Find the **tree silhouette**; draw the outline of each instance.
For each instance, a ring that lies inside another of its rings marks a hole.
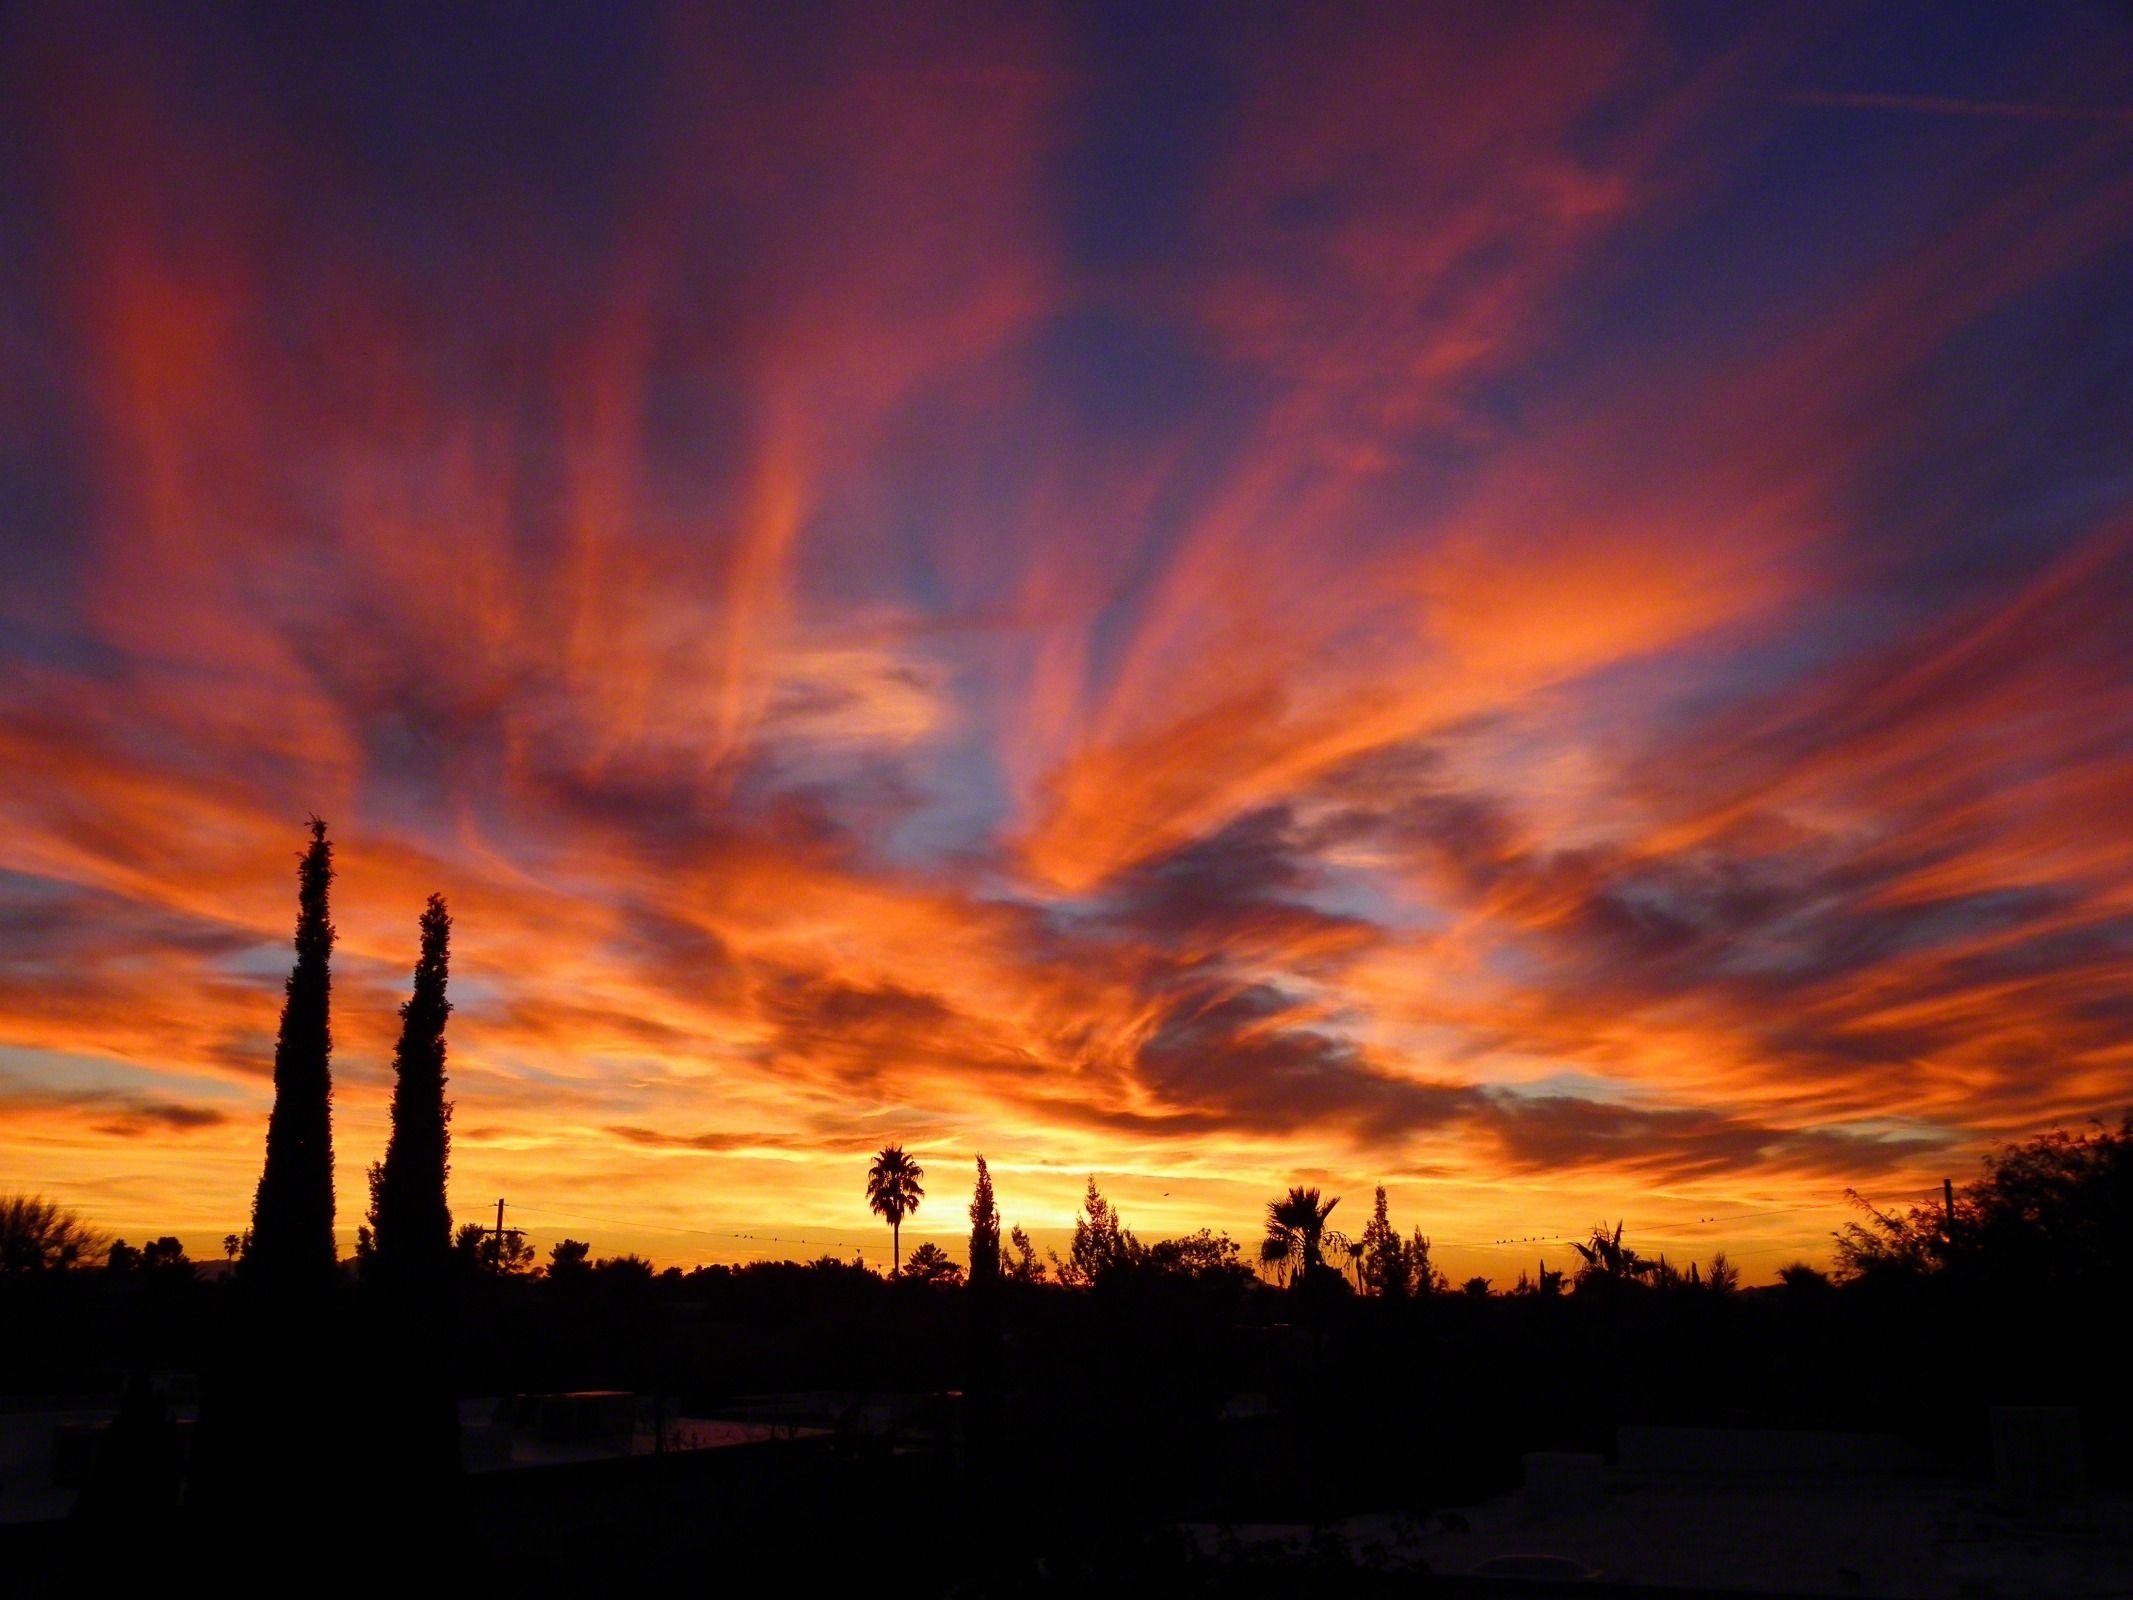
[[[453,1237],[454,1258],[463,1266],[502,1276],[516,1276],[532,1271],[536,1253],[519,1228],[505,1229],[501,1236],[478,1223],[470,1222],[459,1226]]]
[[[649,1260],[631,1253],[616,1257],[602,1258],[593,1264],[592,1270],[596,1276],[610,1283],[621,1282],[641,1285],[649,1283],[654,1276],[654,1268]]]
[[[1360,1244],[1363,1266],[1363,1281],[1369,1291],[1389,1300],[1405,1300],[1410,1288],[1410,1271],[1405,1243],[1389,1221],[1387,1195],[1384,1186],[1378,1185],[1375,1191],[1373,1214],[1361,1237]]]
[[[147,1271],[165,1270],[191,1272],[192,1264],[186,1256],[182,1242],[173,1236],[166,1235],[151,1241],[143,1247],[140,1256],[140,1266]]]
[[[381,1161],[371,1163],[366,1172],[367,1188],[369,1199],[366,1215],[366,1222],[358,1225],[355,1237],[355,1258],[360,1276],[367,1278],[373,1274],[376,1258],[376,1237],[373,1225],[378,1211],[380,1193],[383,1185],[384,1167]]]
[[[447,997],[451,920],[443,896],[432,893],[420,921],[421,943],[410,997],[401,1008],[402,1029],[395,1055],[390,1138],[374,1190],[372,1213],[377,1268],[388,1280],[408,1284],[434,1284],[441,1280],[451,1249],[451,1219],[447,1198],[451,1104],[445,1097],[446,1025],[452,1006]]]
[[[969,1212],[971,1221],[969,1278],[974,1287],[986,1286],[996,1281],[1000,1273],[1000,1221],[988,1168],[983,1155],[976,1157],[976,1184]]]
[[[929,1241],[916,1248],[912,1256],[903,1266],[901,1276],[924,1283],[957,1283],[963,1278],[963,1268],[953,1261],[940,1246]]]
[[[2114,1128],[2101,1124],[2079,1137],[2059,1129],[1985,1155],[1983,1176],[1950,1191],[1943,1206],[1913,1208],[1902,1214],[1880,1212],[1851,1192],[1850,1196],[1869,1220],[1848,1225],[1837,1238],[1837,1262],[1847,1275],[1943,1274],[2004,1293],[2028,1294],[2052,1287],[2116,1293],[2133,1261],[2133,1112]]]
[[[1451,1287],[1448,1278],[1433,1262],[1431,1253],[1432,1247],[1430,1239],[1417,1227],[1412,1232],[1406,1247],[1406,1255],[1411,1293],[1418,1295],[1446,1292]]]
[[[146,1273],[169,1272],[190,1276],[194,1265],[187,1257],[182,1242],[173,1236],[163,1235],[137,1248],[121,1238],[113,1240],[106,1253],[105,1266],[111,1273],[120,1274],[138,1271]]]
[[[898,1145],[889,1145],[881,1151],[869,1169],[866,1191],[870,1209],[888,1221],[892,1229],[892,1273],[901,1270],[900,1225],[905,1216],[915,1212],[921,1204],[924,1192],[920,1184],[924,1170]]]
[[[1089,1180],[1082,1210],[1077,1215],[1075,1233],[1067,1260],[1052,1256],[1062,1283],[1092,1285],[1139,1261],[1143,1252],[1138,1239],[1123,1226],[1122,1219],[1100,1192],[1093,1174]]]
[[[1780,1269],[1777,1275],[1779,1283],[1789,1292],[1802,1295],[1826,1292],[1834,1286],[1828,1273],[1803,1260],[1791,1263]]]
[[[552,1247],[547,1271],[551,1281],[568,1281],[582,1278],[590,1270],[589,1247],[588,1242],[567,1238],[560,1240]]]
[[[1572,1245],[1584,1263],[1577,1275],[1577,1286],[1582,1290],[1614,1290],[1643,1283],[1658,1273],[1659,1263],[1647,1260],[1623,1242],[1624,1224],[1620,1220],[1610,1234],[1604,1225],[1595,1226],[1589,1241]]]
[[[287,980],[274,1060],[275,1099],[269,1122],[264,1166],[255,1197],[251,1248],[246,1258],[261,1280],[276,1290],[320,1293],[331,1282],[336,1263],[331,1125],[330,956],[336,933],[329,919],[329,890],[334,874],[324,820],[310,819],[311,843],[301,858],[295,964]]]
[[[1322,1248],[1328,1219],[1339,1202],[1339,1196],[1322,1202],[1319,1189],[1293,1186],[1285,1196],[1269,1203],[1266,1235],[1261,1248],[1261,1263],[1281,1268],[1292,1283],[1301,1284],[1316,1276],[1322,1262]]]
[[[1191,1235],[1160,1240],[1147,1248],[1144,1258],[1147,1269],[1161,1276],[1180,1277],[1199,1280],[1238,1277],[1249,1279],[1252,1271],[1242,1262],[1240,1248],[1226,1233],[1218,1234],[1203,1228]]]
[[[243,1241],[238,1233],[226,1234],[222,1242],[226,1260],[233,1269],[239,1253],[243,1246]]]
[[[1037,1258],[1034,1246],[1027,1232],[1017,1224],[1010,1231],[1009,1241],[1015,1256],[1005,1266],[1006,1275],[1014,1281],[1021,1283],[1036,1283],[1044,1280],[1047,1267]]]
[[[106,1250],[102,1238],[73,1212],[36,1196],[16,1195],[0,1198],[0,1273],[25,1274],[71,1268]]]
[[[1563,1290],[1564,1274],[1561,1270],[1548,1269],[1542,1256],[1537,1263],[1537,1277],[1529,1278],[1522,1269],[1518,1281],[1511,1292],[1516,1295],[1546,1298],[1558,1298]]]

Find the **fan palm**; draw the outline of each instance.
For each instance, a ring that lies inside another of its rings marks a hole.
[[[923,1198],[922,1179],[924,1170],[898,1145],[890,1145],[881,1151],[869,1169],[866,1191],[870,1208],[889,1222],[892,1229],[892,1269],[900,1268],[900,1224],[904,1217],[918,1209]]]
[[[1269,1202],[1266,1235],[1261,1248],[1261,1263],[1295,1271],[1295,1282],[1308,1281],[1320,1267],[1327,1221],[1340,1198],[1322,1201],[1318,1188],[1291,1187],[1285,1197]]]

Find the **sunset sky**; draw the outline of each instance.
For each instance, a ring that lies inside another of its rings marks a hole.
[[[360,1220],[426,893],[453,906],[453,1205],[669,1262],[888,1250],[861,1192],[868,1152],[901,1140],[929,1171],[905,1244],[958,1233],[981,1151],[1009,1223],[1067,1227],[1092,1172],[1143,1239],[1210,1225],[1253,1240],[1270,1194],[1318,1182],[1359,1229],[1376,1182],[1452,1273],[1515,1274],[1603,1218],[1677,1259],[1728,1247],[1753,1279],[1826,1248],[1849,1185],[1884,1203],[1920,1197],[1991,1144],[2133,1104],[2133,12],[2119,6],[1027,8],[166,8],[48,5],[0,10],[0,1192],[44,1192],[114,1233],[181,1232],[201,1255],[245,1221],[258,1174],[306,816],[336,841],[335,1126],[343,1239]]]

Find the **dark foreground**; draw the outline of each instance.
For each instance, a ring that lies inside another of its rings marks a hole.
[[[89,1518],[0,1528],[0,1591],[105,1592],[202,1562],[237,1586],[284,1582],[335,1592],[421,1580],[516,1592],[726,1592],[736,1584],[797,1592],[889,1582],[901,1595],[1575,1593],[1589,1582],[1467,1575],[1486,1552],[1574,1546],[1619,1595],[1662,1573],[1669,1589],[1931,1595],[2112,1592],[2120,1551],[2128,1408],[2113,1308],[2088,1294],[1987,1292],[1942,1273],[1723,1292],[1594,1287],[1558,1295],[1430,1295],[1396,1305],[1327,1283],[1298,1294],[1235,1276],[1124,1275],[1088,1288],[1003,1284],[989,1296],[821,1265],[466,1281],[454,1292],[450,1384],[461,1395],[617,1388],[702,1417],[750,1415],[745,1397],[799,1390],[932,1397],[910,1427],[855,1426],[746,1446],[475,1472],[423,1489],[373,1428],[353,1468],[332,1446],[396,1381],[374,1361],[356,1390],[342,1381],[371,1347],[361,1285],[346,1287],[331,1361],[289,1365],[275,1381],[291,1458],[263,1463],[242,1496],[206,1511],[180,1475],[144,1478]],[[86,1394],[129,1374],[211,1373],[227,1341],[228,1288],[190,1274],[155,1280],[83,1273],[9,1286],[7,1390]],[[1754,1466],[1717,1500],[1678,1500],[1709,1473],[1642,1474],[1623,1457],[1621,1429],[1654,1426],[1874,1435],[1895,1455],[1778,1475]],[[2030,1506],[2006,1504],[1995,1480],[1993,1408],[2045,1408],[2067,1419],[2077,1442],[2056,1486]],[[1564,1481],[1549,1520],[1514,1498],[1536,1455]],[[1887,1503],[1847,1543],[1833,1530],[1878,1495]],[[1757,1552],[1803,1545],[1813,1559],[1772,1566]]]

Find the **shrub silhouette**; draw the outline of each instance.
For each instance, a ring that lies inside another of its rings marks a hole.
[[[1847,1191],[1867,1220],[1849,1224],[1837,1237],[1838,1266],[1854,1277],[1946,1274],[1960,1281],[2012,1294],[2062,1288],[2086,1293],[2120,1283],[2133,1259],[2133,1113],[2127,1113],[2116,1129],[2101,1124],[2079,1137],[2059,1130],[1986,1154],[1981,1177],[1952,1191],[1948,1205],[1920,1206],[1898,1215],[1877,1210]]]
[[[83,1264],[106,1250],[101,1236],[69,1210],[36,1196],[17,1195],[0,1198],[0,1273],[15,1275],[61,1270]]]
[[[1514,1295],[1554,1299],[1562,1294],[1565,1274],[1560,1270],[1548,1269],[1543,1256],[1537,1260],[1537,1276],[1531,1278],[1521,1269],[1518,1281],[1511,1291]]]
[[[1826,1292],[1834,1286],[1829,1274],[1805,1261],[1796,1261],[1780,1269],[1777,1275],[1779,1283],[1789,1292],[1798,1295]]]
[[[900,1271],[903,1277],[925,1283],[960,1283],[964,1277],[963,1268],[951,1259],[940,1246],[929,1241],[918,1246]]]

